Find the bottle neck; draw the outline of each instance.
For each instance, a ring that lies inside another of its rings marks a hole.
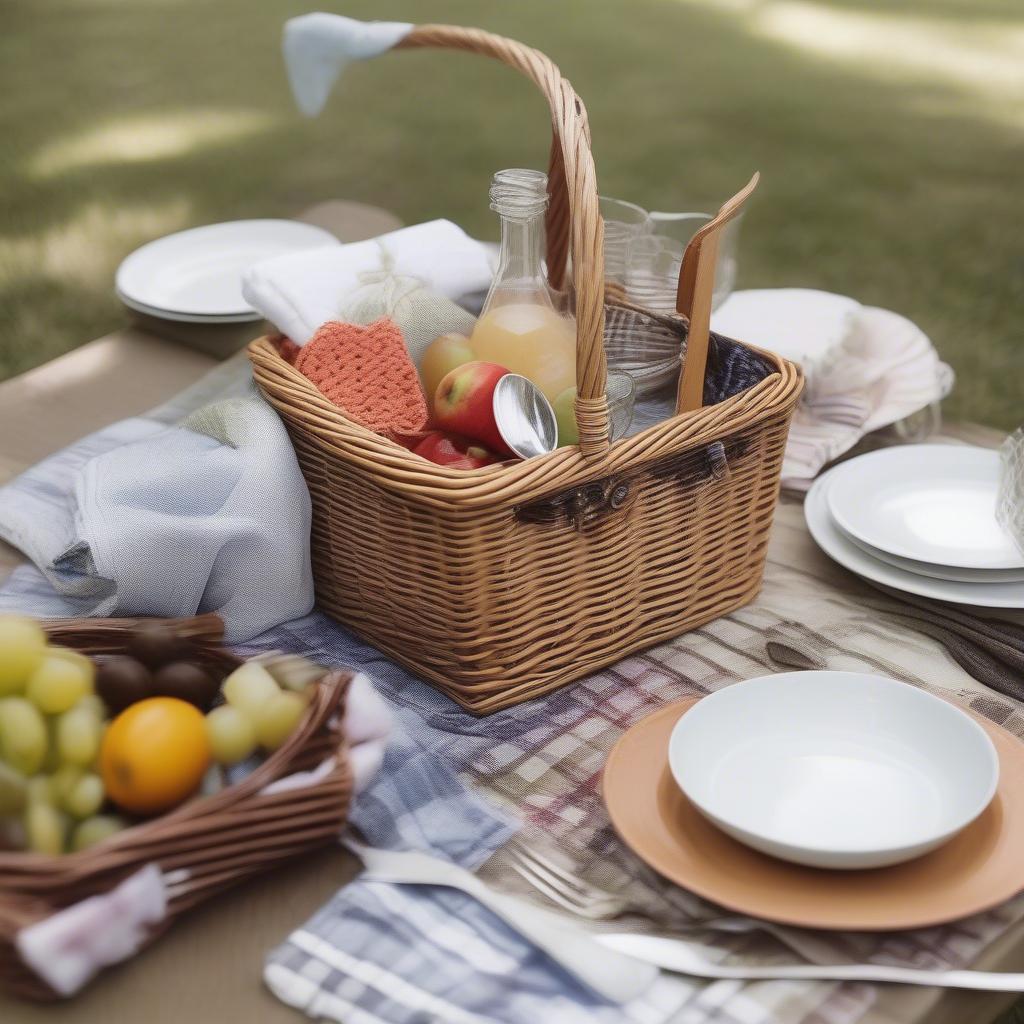
[[[518,216],[503,216],[501,222],[501,238],[499,262],[496,278],[508,281],[543,281],[542,254],[542,242],[543,236],[541,215],[526,217]]]

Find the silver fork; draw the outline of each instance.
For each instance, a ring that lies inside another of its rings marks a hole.
[[[628,900],[591,885],[560,866],[556,862],[515,838],[505,848],[508,855],[511,868],[538,891],[556,904],[578,916],[593,920],[614,918],[625,911],[628,906]]]
[[[504,848],[510,867],[535,889],[560,907],[586,919],[595,920],[611,920],[623,914],[629,907],[629,900],[588,883],[515,837]],[[694,921],[685,925],[677,923],[675,927],[680,930],[709,930],[737,934],[763,930],[797,953],[801,950],[793,941],[786,927],[737,915],[723,914],[718,916]]]

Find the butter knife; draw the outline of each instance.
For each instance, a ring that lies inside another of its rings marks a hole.
[[[595,937],[601,945],[668,971],[707,979],[772,980],[808,980],[878,982],[990,991],[1024,992],[1024,973],[998,973],[964,970],[925,970],[875,964],[820,965],[816,964],[728,965],[712,963],[690,944],[676,939],[625,933],[607,933]]]

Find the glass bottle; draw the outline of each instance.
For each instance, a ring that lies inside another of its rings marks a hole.
[[[546,175],[538,171],[512,168],[495,174],[490,191],[491,207],[501,217],[501,239],[498,268],[472,336],[472,346],[477,359],[498,364],[533,381],[553,404],[575,385],[576,328],[574,320],[560,314],[543,270],[544,216],[547,204]]]

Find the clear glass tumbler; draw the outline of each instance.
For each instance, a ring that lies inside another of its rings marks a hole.
[[[648,212],[636,204],[606,196],[599,196],[599,209],[604,222],[605,279],[624,286],[631,247],[636,238],[650,233],[650,222]]]
[[[685,247],[699,228],[712,219],[712,214],[696,212],[683,213],[653,212],[649,215],[650,235],[633,243],[627,268],[625,286],[631,300],[659,312],[674,312],[680,267]],[[737,279],[738,237],[742,213],[726,225],[720,236],[712,308],[717,309],[733,291]]]

